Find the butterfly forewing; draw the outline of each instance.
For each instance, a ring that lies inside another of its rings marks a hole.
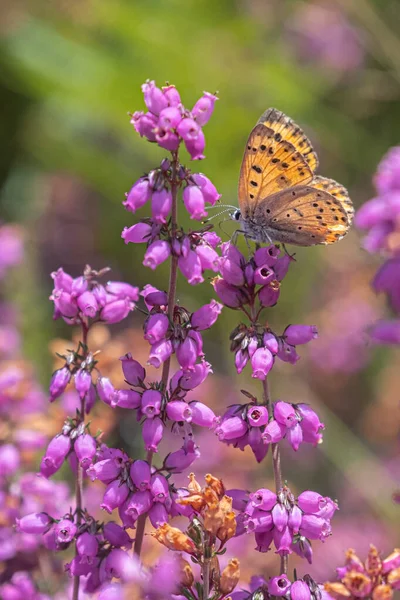
[[[320,188],[311,186],[301,186],[280,192],[273,197],[260,202],[254,215],[254,220],[258,222],[262,221],[276,239],[301,246],[308,246],[316,244],[328,244],[336,242],[346,234],[350,225],[349,218],[341,200]]]
[[[247,218],[253,214],[259,202],[285,189],[309,183],[313,177],[311,170],[305,160],[292,144],[282,139],[280,135],[276,136],[271,129],[262,124],[257,124],[251,133],[247,143],[242,163],[239,182],[239,204],[243,217]]]
[[[312,172],[315,172],[318,166],[318,158],[312,147],[311,143],[300,127],[290,118],[280,111],[274,108],[270,108],[262,114],[258,122],[263,124],[274,131],[275,136],[279,136],[283,139],[292,144],[298,152],[300,152],[305,159]]]

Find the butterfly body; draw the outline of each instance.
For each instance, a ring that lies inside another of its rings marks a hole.
[[[354,211],[346,189],[335,181],[315,175],[318,159],[309,141],[300,128],[288,117],[275,109],[269,109],[261,117],[249,136],[242,163],[239,182],[239,210],[234,217],[240,224],[246,236],[262,243],[274,241],[303,246],[334,243],[342,238],[349,229]]]

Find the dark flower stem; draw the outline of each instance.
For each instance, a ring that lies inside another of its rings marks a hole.
[[[78,527],[81,525],[83,505],[83,470],[78,462],[75,486],[75,498],[76,520]],[[82,330],[83,360],[87,358],[88,353],[87,342],[89,327],[86,323],[82,322]],[[80,576],[74,576],[72,600],[79,600]],[[78,426],[85,421],[85,397],[81,401],[81,405],[77,425]]]
[[[278,494],[282,487],[281,457],[280,452],[279,443],[274,443],[276,444],[272,444],[272,457],[274,477],[275,482],[276,492]],[[263,383],[263,395],[264,401],[268,409],[269,415],[272,418],[272,406],[268,381],[266,377]],[[288,568],[288,559],[287,555],[281,556],[280,574],[287,574]]]
[[[171,221],[171,238],[174,239],[177,228],[177,196],[179,184],[177,180],[178,164],[178,152],[172,152],[173,159],[171,165],[171,192],[172,198]],[[178,258],[174,255],[172,255],[170,266],[170,271],[168,297],[168,317],[172,322],[176,297],[178,265]],[[145,513],[138,518],[134,551],[140,557],[143,541],[147,514]],[[167,388],[170,368],[170,357],[164,362],[161,381],[165,390]],[[147,453],[146,460],[151,467],[152,463],[154,452],[150,450]]]

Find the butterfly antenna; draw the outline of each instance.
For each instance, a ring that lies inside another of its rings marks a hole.
[[[229,207],[218,213],[213,215],[210,217],[204,220],[203,223],[205,223],[209,222],[214,219],[224,214],[233,208],[235,207]],[[226,219],[226,221],[229,220],[231,219]]]
[[[238,207],[237,206],[222,204],[221,204],[218,203],[213,206],[208,207],[209,210],[216,208],[227,208],[235,210],[237,210]]]

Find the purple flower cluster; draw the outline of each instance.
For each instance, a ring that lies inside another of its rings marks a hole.
[[[188,493],[184,490],[177,490],[161,472],[142,460],[130,460],[126,454],[120,450],[107,447],[103,444],[97,454],[97,461],[86,471],[92,481],[99,480],[107,485],[101,506],[106,511],[111,514],[113,510],[118,509],[119,516],[125,528],[135,528],[136,521],[142,515],[147,513],[154,528],[168,522],[170,516],[174,516],[182,514],[188,515],[191,511],[176,502],[179,497]]]
[[[105,523],[99,523],[86,513],[84,513],[82,522],[77,520],[77,514],[67,513],[60,519],[54,519],[46,512],[28,514],[17,521],[17,530],[25,533],[42,537],[43,543],[48,550],[55,552],[64,551],[72,544],[76,544],[76,556],[65,566],[65,570],[72,576],[85,576],[85,593],[92,593],[99,589],[102,585],[116,578],[126,581],[134,581],[139,575],[140,569],[138,561],[126,552],[132,546],[132,541],[124,528],[112,521]]]
[[[400,314],[400,296],[399,292],[400,272],[400,244],[399,240],[400,222],[400,146],[391,148],[379,165],[374,180],[378,195],[365,203],[356,213],[355,222],[360,229],[366,230],[367,234],[363,241],[364,247],[371,253],[380,252],[389,257],[377,272],[372,284],[376,292],[385,292],[388,296],[391,305],[396,314]],[[400,345],[400,318],[392,320],[383,320],[376,323],[372,328],[370,332],[371,337],[376,343]]]
[[[297,579],[292,584],[285,573],[272,578],[267,582],[263,577],[253,576],[251,579],[249,592],[244,590],[236,592],[230,595],[232,600],[250,600],[259,596],[266,600],[273,600],[278,597],[283,597],[287,600],[315,600],[321,598],[321,592],[318,585],[309,575],[305,575],[302,579]]]
[[[247,404],[237,404],[231,405],[220,419],[215,431],[221,441],[239,448],[243,450],[249,444],[258,462],[264,458],[271,443],[277,443],[285,437],[296,452],[302,443],[309,443],[315,446],[322,441],[322,431],[324,427],[314,410],[308,404],[292,404],[279,401],[272,404],[272,413],[270,417],[266,406],[255,404],[254,402]]]
[[[54,319],[63,318],[69,325],[85,323],[89,320],[101,321],[110,324],[119,322],[128,316],[129,312],[133,310],[136,302],[139,298],[139,289],[127,283],[115,281],[110,281],[104,286],[98,282],[98,278],[106,273],[109,269],[104,269],[98,272],[93,270],[87,265],[82,276],[75,278],[66,273],[60,268],[51,275],[54,282],[54,288],[50,298],[54,303]]]
[[[264,308],[274,306],[278,301],[280,290],[280,283],[286,274],[291,260],[287,254],[281,256],[278,246],[269,246],[258,249],[248,261],[232,243],[221,244],[222,256],[219,262],[220,275],[213,280],[214,289],[222,302],[230,308],[242,310],[251,320],[251,327],[240,323],[231,334],[231,349],[235,354],[235,365],[238,373],[242,372],[247,363],[251,364],[253,377],[264,381],[274,364],[275,357],[293,364],[299,359],[296,349],[296,345],[305,344],[318,336],[315,326],[299,325],[289,325],[281,336],[274,334],[270,328],[258,325],[259,318]]]
[[[154,81],[147,81],[142,87],[145,102],[148,112],[136,112],[132,115],[131,122],[138,133],[147,138],[151,142],[155,142],[161,147],[171,152],[176,152],[183,141],[192,160],[199,160],[204,158],[205,139],[202,127],[207,124],[213,112],[216,96],[207,92],[198,100],[190,111],[183,106],[179,93],[174,85],[169,85],[161,89],[156,86]]]
[[[41,461],[40,472],[43,477],[48,478],[57,472],[62,466],[67,457],[72,468],[75,469],[78,463],[85,472],[92,463],[97,451],[97,440],[89,434],[83,424],[76,425],[72,419],[67,421],[64,425],[61,433],[56,435],[50,442]]]
[[[135,389],[115,389],[108,378],[100,377],[97,383],[97,387],[100,398],[110,406],[137,410],[137,420],[144,419],[142,426],[142,433],[146,449],[156,452],[161,441],[167,421],[172,421],[174,430],[182,432],[185,442],[181,451],[183,464],[187,467],[194,461],[199,454],[197,449],[193,443],[189,443],[192,437],[192,424],[212,429],[217,420],[213,411],[207,406],[199,401],[193,400],[189,402],[184,401],[186,394],[198,386],[204,381],[211,370],[210,364],[202,360],[186,370],[178,370],[170,381],[168,390],[164,390],[160,383],[153,383],[148,386],[144,383],[146,372],[140,363],[132,358],[130,353],[121,358],[123,372],[126,382]],[[179,468],[180,461],[175,463],[175,469]]]
[[[250,495],[250,498],[241,516],[242,524],[241,532],[254,533],[258,551],[267,552],[273,542],[277,553],[281,555],[291,554],[293,551],[305,558],[311,563],[312,557],[312,552],[310,540],[324,540],[331,535],[330,521],[338,507],[334,501],[315,492],[305,490],[296,500],[289,488],[283,487],[278,494],[267,489],[260,489]]]
[[[24,571],[16,571],[11,577],[10,581],[0,586],[0,597],[4,600],[24,600],[29,598],[29,600],[50,600],[50,596],[41,593],[37,591],[34,583],[29,573]]]

